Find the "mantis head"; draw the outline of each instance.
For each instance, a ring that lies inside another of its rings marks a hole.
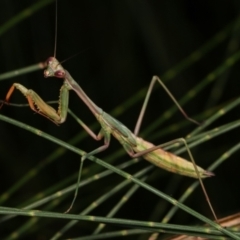
[[[55,57],[49,57],[46,62],[47,63],[47,67],[44,72],[44,77],[46,78],[50,77],[65,78],[65,70],[60,63]]]

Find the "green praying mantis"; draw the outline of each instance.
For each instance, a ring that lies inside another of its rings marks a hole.
[[[4,100],[0,105],[0,110],[5,103],[8,103],[15,89],[18,89],[26,98],[31,109],[35,112],[47,118],[58,125],[64,123],[66,120],[68,111],[69,95],[69,91],[73,90],[87,106],[96,118],[101,126],[100,132],[96,135],[82,120],[78,121],[80,124],[91,137],[97,141],[103,140],[105,144],[82,156],[75,194],[69,209],[65,212],[69,212],[73,205],[77,197],[83,163],[85,159],[107,149],[110,143],[111,135],[117,139],[129,155],[133,158],[142,157],[153,164],[168,171],[190,177],[199,179],[201,185],[206,198],[215,219],[217,220],[216,216],[202,182],[202,178],[210,177],[214,175],[214,174],[196,165],[194,159],[186,142],[183,138],[175,140],[156,146],[149,142],[137,136],[138,135],[145,111],[153,88],[156,82],[158,82],[168,94],[186,119],[194,123],[199,124],[195,120],[191,119],[184,111],[177,101],[158,76],[153,76],[148,90],[135,128],[133,132],[120,122],[105,112],[94,103],[87,95],[76,81],[72,77],[56,58],[56,35],[55,38],[55,42],[54,57],[49,57],[46,62],[47,67],[44,72],[44,78],[53,77],[63,79],[63,84],[60,90],[59,106],[57,111],[49,105],[35,92],[18,83],[14,83],[10,88]],[[174,143],[175,141],[181,142],[185,145],[191,160],[191,162],[164,150],[162,148]],[[56,10],[57,8],[57,0],[56,2]]]
[[[105,112],[94,103],[91,100],[76,81],[71,76],[67,70],[63,68],[59,61],[54,57],[47,58],[47,67],[44,72],[44,78],[53,77],[63,79],[63,84],[60,90],[59,106],[57,111],[45,102],[43,100],[37,93],[30,89],[25,88],[24,86],[18,83],[14,83],[9,90],[6,96],[5,101],[1,103],[0,108],[1,109],[4,103],[8,103],[13,92],[16,88],[26,97],[30,107],[33,111],[47,118],[58,125],[63,123],[66,119],[68,110],[69,92],[72,89],[87,106],[96,118],[101,126],[100,133],[96,134],[83,122],[80,120],[80,124],[92,138],[97,141],[104,140],[104,144],[96,149],[82,156],[77,185],[72,203],[66,212],[69,212],[73,205],[77,196],[81,173],[84,160],[89,157],[107,149],[110,143],[111,135],[113,135],[120,143],[129,155],[133,158],[142,157],[153,164],[168,171],[193,178],[198,178],[200,182],[209,205],[216,220],[217,219],[208,197],[201,179],[204,178],[213,176],[214,174],[196,165],[189,149],[184,139],[177,139],[184,143],[192,162],[186,160],[162,149],[164,147],[168,145],[173,144],[176,140],[156,146],[137,136],[141,125],[141,123],[154,85],[157,81],[166,91],[186,118],[191,121],[197,123],[196,121],[188,117],[177,101],[162,82],[159,77],[153,76],[140,113],[134,132],[132,132],[120,122]]]

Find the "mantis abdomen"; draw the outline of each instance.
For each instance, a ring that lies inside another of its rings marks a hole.
[[[193,163],[182,158],[171,153],[161,149],[162,148],[158,148],[158,149],[143,155],[143,158],[155,165],[168,171],[182,175],[189,176],[189,177],[198,178]],[[153,148],[155,145],[142,139],[143,138],[136,137],[137,144],[138,145],[132,149],[136,152],[140,152],[150,148]],[[214,174],[205,170],[198,166],[196,166],[198,170],[200,177],[203,178],[213,176]]]

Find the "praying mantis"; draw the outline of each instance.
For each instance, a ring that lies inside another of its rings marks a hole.
[[[79,185],[82,164],[85,159],[107,149],[110,143],[110,139],[111,135],[116,138],[131,157],[142,157],[157,166],[178,174],[200,179],[213,176],[213,173],[209,172],[198,166],[192,163],[194,161],[190,151],[187,147],[191,162],[163,150],[161,148],[174,142],[173,141],[156,146],[137,136],[138,134],[143,117],[154,83],[159,82],[168,93],[168,91],[161,81],[159,77],[155,76],[153,77],[138,120],[134,132],[132,132],[120,122],[105,112],[94,103],[93,103],[80,86],[71,76],[68,71],[64,69],[55,56],[47,59],[47,68],[44,72],[44,77],[56,77],[64,80],[60,92],[59,107],[57,111],[45,102],[42,99],[37,93],[24,87],[24,86],[18,83],[14,83],[6,95],[5,102],[9,102],[11,96],[14,90],[17,89],[27,98],[30,108],[37,113],[42,115],[58,125],[64,123],[67,116],[69,92],[72,89],[87,106],[96,118],[101,126],[100,132],[96,135],[85,123],[80,122],[81,125],[92,138],[98,141],[104,139],[104,145],[103,145],[84,155],[81,159],[81,164],[78,182]],[[175,102],[182,113],[185,113],[172,95],[170,95],[173,101]],[[72,203],[67,212],[71,209],[76,198],[78,188],[76,188],[76,192]],[[181,141],[186,145],[184,138],[178,140]],[[1,109],[4,103],[0,104],[0,109]],[[191,121],[195,121],[187,117]]]
[[[76,81],[83,85],[83,81],[86,82],[88,81],[81,73],[80,71],[78,76],[78,74],[73,74],[72,71],[70,71],[71,75],[75,77]],[[46,80],[41,80],[44,81],[43,85],[43,89],[47,92],[48,86],[53,84],[53,82],[46,82],[47,81],[51,81],[51,78]],[[82,195],[78,200],[76,205],[80,206],[78,207],[81,208],[82,208],[82,204],[85,199],[83,198],[85,198],[84,194],[80,194]],[[213,159],[212,157],[208,155],[208,151],[205,147],[203,152],[202,150],[203,155],[205,152],[206,159],[208,159],[211,163]],[[63,132],[62,128],[54,126],[55,125],[50,123],[51,125],[49,126],[53,129],[58,131],[59,132]],[[66,168],[69,168],[70,163],[71,164],[75,162],[73,161],[70,162],[72,163],[65,162],[66,157],[62,162]],[[38,119],[45,123],[46,121],[47,123],[46,119],[42,119],[42,117],[38,117],[35,113],[33,118]],[[35,165],[39,162],[37,156],[35,160],[35,158],[31,159],[31,163]],[[106,105],[97,103],[100,101],[93,101],[96,102],[99,106],[103,107],[104,105],[104,110],[107,110],[107,106]],[[161,116],[162,114],[162,108],[159,107],[158,110],[155,111]],[[214,181],[207,181],[207,183],[211,183],[215,181],[215,179],[219,179],[219,174],[220,173],[216,172],[218,176],[217,178],[212,179],[210,179]],[[37,87],[33,87],[25,83],[24,85],[35,90],[37,90],[38,89]],[[82,100],[78,101],[76,101],[80,99],[75,99],[77,100],[72,103],[76,106],[79,106],[79,102]],[[81,115],[85,114],[83,110],[79,107],[78,107],[81,112],[80,112],[79,116],[81,117]],[[224,188],[224,186],[215,185],[214,187],[220,189]],[[163,142],[161,140],[159,141],[154,140],[151,142],[155,143],[159,143]],[[85,86],[84,89],[89,95],[92,99],[92,95],[89,91],[85,90]],[[196,161],[197,159],[201,159],[199,154],[199,156],[195,154],[193,152],[194,156],[196,155]],[[150,138],[152,141],[152,136],[148,137],[146,137],[143,139],[150,140]],[[32,83],[35,82],[39,82],[40,80],[32,79]],[[174,177],[174,174],[171,174],[166,173],[164,174],[170,177],[173,175]],[[81,127],[77,126],[76,125],[76,130],[81,130]],[[23,161],[19,161],[18,159],[18,163],[25,164],[25,162]],[[60,164],[62,164],[59,162],[56,167],[60,168]],[[36,185],[37,179],[33,181],[36,182],[32,185]],[[129,155],[125,154],[125,158],[128,158],[128,156]],[[150,80],[150,77],[147,77],[146,80]],[[101,78],[96,79],[100,82],[101,80]],[[93,150],[90,148],[92,147],[90,144],[89,149],[89,150]],[[163,77],[163,76],[162,72],[159,76]],[[56,90],[55,94],[58,94],[58,90]],[[2,97],[6,95],[4,94],[2,94],[1,98],[4,98]],[[137,116],[138,110],[136,110],[136,118]],[[159,128],[159,132],[163,131],[161,130],[163,129]],[[152,164],[146,163],[144,164],[146,165],[150,165]],[[45,173],[43,172],[40,177],[43,178],[43,176],[41,176]],[[109,101],[111,99],[112,102],[112,98],[110,95]],[[122,120],[120,117],[117,117],[117,119]],[[30,114],[28,113],[24,114],[27,116]],[[14,147],[14,141],[13,144],[10,145],[13,147]],[[74,93],[70,93],[73,95],[75,95],[75,91]],[[134,130],[134,127],[130,128],[130,129]],[[100,180],[97,184],[101,184]],[[168,184],[167,180],[164,184]],[[110,186],[110,184],[106,184],[106,186]],[[66,69],[70,70],[71,69],[66,67]],[[58,81],[61,82],[62,82],[60,78]],[[186,179],[190,181],[191,180],[192,182],[192,179]],[[80,80],[80,76],[82,80],[81,83]],[[86,119],[85,115],[84,117],[84,121]],[[126,119],[125,121],[121,121],[125,123],[126,123]],[[128,124],[126,124],[126,126],[131,126]],[[69,139],[66,137],[62,139]],[[89,141],[93,140],[92,139],[91,140],[89,136]],[[100,144],[103,142],[102,141],[98,143]],[[220,193],[219,195],[215,195],[217,196],[221,196]],[[159,69],[159,71],[162,71],[162,69]],[[127,75],[125,71],[123,73]],[[105,88],[109,90],[109,88],[107,87]],[[44,99],[48,99],[49,97],[47,98],[42,98]],[[149,111],[149,114],[151,114],[151,111]],[[40,148],[42,152],[42,150],[44,148]],[[63,167],[61,170],[63,169],[63,171],[65,170]],[[71,170],[71,176],[73,172]],[[106,53],[108,50],[109,49],[106,49]],[[52,92],[52,96],[54,93],[55,92]],[[5,109],[3,110],[9,110],[7,109],[3,108]],[[32,124],[38,124],[36,123],[32,122],[34,123]],[[10,173],[11,173],[11,171],[7,171]],[[17,80],[21,83],[23,83],[19,81],[20,80]],[[48,174],[47,172],[49,171],[46,171],[47,175]],[[107,85],[105,84],[103,83],[103,85]],[[212,149],[213,149],[212,145],[211,148]],[[172,192],[169,194],[173,194]],[[52,80],[55,81],[53,78]],[[91,82],[89,81],[92,84],[92,80]],[[202,166],[201,164],[198,165]],[[71,52],[71,51],[72,50],[68,51]],[[174,82],[176,80],[175,78]],[[115,81],[116,80],[112,81],[115,82]],[[38,92],[40,90],[36,91]],[[40,96],[42,96],[41,93]],[[189,114],[191,112],[190,110]],[[200,112],[198,111],[197,111],[198,113]],[[30,115],[32,115],[31,112]],[[125,117],[128,118],[128,116]],[[87,123],[89,122],[87,121],[86,121]],[[119,148],[122,146],[118,145],[120,146]],[[189,157],[185,158],[188,159],[188,158]],[[176,196],[175,193],[174,196]],[[153,71],[156,72],[158,71]],[[180,83],[175,83],[178,84]],[[76,96],[71,96],[74,97]],[[155,102],[158,103],[160,102]],[[88,108],[86,111],[87,112]],[[72,119],[67,119],[70,120]],[[110,151],[105,151],[108,152]],[[205,166],[207,165],[202,165]],[[104,191],[99,191],[102,192]]]
[[[85,103],[96,118],[101,126],[100,132],[96,135],[87,125],[80,121],[81,125],[92,138],[98,141],[104,138],[104,145],[88,153],[82,157],[82,161],[91,156],[105,150],[109,146],[111,134],[117,139],[131,157],[136,158],[142,156],[147,160],[157,166],[172,172],[191,177],[198,178],[198,172],[200,178],[203,178],[213,176],[214,174],[203,169],[197,166],[196,169],[192,163],[186,160],[161,149],[162,145],[155,146],[148,142],[137,136],[142,119],[152,88],[156,81],[160,82],[163,84],[157,76],[153,76],[149,89],[150,90],[146,97],[140,116],[133,134],[126,126],[105,112],[90,100],[90,99],[78,84],[71,76],[67,70],[66,71],[55,57],[50,57],[47,61],[47,68],[44,72],[44,77],[53,77],[62,78],[64,81],[60,91],[59,107],[57,111],[49,105],[43,101],[39,95],[31,89],[29,90],[19,83],[14,83],[7,93],[5,100],[6,104],[9,101],[14,89],[18,89],[27,99],[31,109],[36,112],[47,118],[56,124],[61,124],[65,122],[67,115],[69,94],[69,90],[74,90],[82,101]],[[1,108],[4,103],[0,104],[0,110]]]
[[[137,136],[148,101],[153,87],[156,82],[159,82],[168,93],[167,89],[158,76],[153,76],[152,80],[141,111],[140,115],[133,134],[126,126],[105,112],[94,103],[93,103],[80,86],[63,67],[55,57],[51,57],[46,60],[47,67],[44,73],[44,78],[53,77],[63,79],[63,84],[60,90],[59,106],[57,111],[45,102],[42,99],[37,93],[24,87],[24,86],[18,83],[13,84],[6,95],[5,102],[9,102],[11,96],[15,89],[17,89],[26,97],[30,107],[33,111],[47,118],[56,124],[61,124],[66,121],[68,107],[69,91],[73,90],[86,105],[96,118],[101,126],[100,132],[96,135],[84,122],[80,121],[80,124],[92,138],[98,141],[104,139],[104,143],[105,144],[82,156],[78,180],[78,186],[79,184],[83,162],[85,159],[107,149],[110,143],[111,134],[118,140],[128,154],[133,158],[142,157],[158,167],[162,168],[175,173],[199,179],[202,185],[201,178],[211,177],[215,174],[209,172],[198,166],[196,166],[190,151],[187,147],[187,149],[192,162],[190,162],[171,153],[164,150],[161,148],[173,142],[171,142],[155,146],[151,143]],[[170,95],[172,99],[177,105],[181,112],[191,121],[196,122],[187,116],[172,95]],[[75,189],[75,195],[70,207],[66,212],[68,212],[72,207],[75,201],[77,195],[78,187]],[[185,140],[181,139],[180,140],[186,145]],[[0,104],[0,109],[1,109],[4,103]],[[205,194],[206,194],[203,184],[202,186]]]

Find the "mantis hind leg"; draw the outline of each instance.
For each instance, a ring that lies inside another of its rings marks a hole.
[[[213,208],[210,200],[206,190],[203,183],[202,178],[214,176],[214,174],[201,168],[197,166],[194,159],[186,141],[184,138],[180,138],[168,142],[166,143],[155,146],[151,144],[150,144],[152,147],[136,153],[132,151],[127,151],[128,153],[131,157],[135,158],[143,156],[144,158],[144,155],[155,151],[155,150],[163,148],[163,147],[172,146],[177,143],[181,143],[184,144],[190,158],[193,165],[193,169],[191,166],[191,172],[194,171],[196,172],[193,176],[192,172],[189,176],[188,174],[190,173],[181,170],[179,173],[179,166],[177,166],[176,171],[172,171],[179,174],[188,176],[193,177],[198,179],[202,189],[207,202],[216,222],[218,222],[218,219]],[[159,167],[163,168],[163,166],[160,166],[151,160],[149,159],[147,160]],[[174,157],[173,153],[171,157]],[[185,161],[184,162],[188,160],[181,159]],[[170,170],[166,168],[166,170],[168,170],[169,171]]]

